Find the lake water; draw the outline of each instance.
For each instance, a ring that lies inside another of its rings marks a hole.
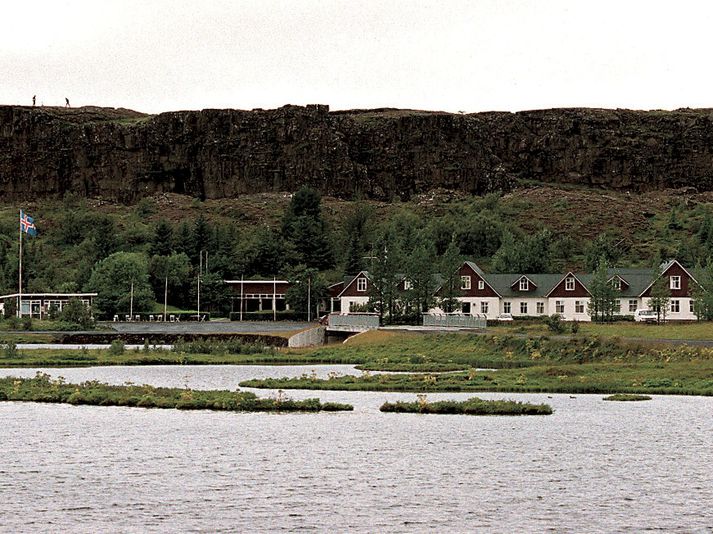
[[[485,398],[511,398],[551,403],[556,413],[540,417],[490,417],[382,414],[377,409],[385,400],[414,399],[414,394],[355,392],[288,391],[293,398],[315,397],[353,403],[354,413],[278,414],[203,412],[0,402],[0,532],[167,532],[171,531],[278,532],[643,532],[713,532],[713,398],[661,396],[642,403],[604,403],[599,395],[478,394]],[[46,370],[69,381],[95,379],[120,384],[127,381],[165,386],[233,389],[247,377],[300,375],[313,369],[320,377],[332,372],[359,374],[349,366],[270,367],[262,366],[150,366]],[[0,375],[33,376],[35,369],[0,370]],[[472,394],[429,394],[429,399],[466,398]],[[258,395],[275,395],[274,391],[258,390]]]

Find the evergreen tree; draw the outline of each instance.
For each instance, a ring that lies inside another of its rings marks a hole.
[[[99,216],[94,222],[93,236],[95,244],[96,258],[99,260],[104,259],[116,251],[117,247],[116,229],[113,219],[107,216]]]
[[[612,266],[616,265],[621,255],[621,251],[612,237],[606,234],[600,234],[585,248],[585,268],[589,271],[594,271],[597,267],[602,257],[606,259],[608,265]]]
[[[713,320],[713,259],[709,258],[705,268],[698,265],[695,271],[696,275],[696,280],[698,283],[691,281],[689,285],[689,291],[694,303],[694,312],[698,320]]]
[[[152,256],[169,256],[173,251],[173,228],[165,219],[161,219],[157,224],[154,230],[154,234],[151,240],[149,252]]]
[[[174,236],[174,241],[173,248],[176,253],[184,253],[190,258],[194,251],[194,246],[192,240],[191,230],[187,222],[183,221],[179,226]]]
[[[345,218],[343,230],[343,241],[345,244],[345,250],[344,254],[345,260],[345,274],[355,275],[365,269],[365,258],[368,254],[371,248],[370,229],[370,221],[373,215],[373,211],[368,204],[360,202],[355,205],[353,209]]]
[[[213,231],[211,226],[202,213],[195,219],[191,234],[192,246],[191,254],[188,254],[194,265],[199,265],[201,251],[207,251],[209,256],[213,249]]]
[[[321,198],[317,191],[308,187],[302,187],[293,197],[283,219],[282,234],[285,240],[290,242],[295,252],[297,262],[312,268],[325,269],[334,266],[334,257],[331,245],[329,241],[327,227],[321,213]]]

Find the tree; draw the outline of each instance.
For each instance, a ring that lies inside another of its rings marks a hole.
[[[343,235],[342,239],[345,244],[344,256],[345,260],[345,273],[355,275],[365,269],[365,259],[370,249],[370,233],[371,235],[370,221],[373,214],[372,208],[367,203],[359,202],[354,207],[352,211],[348,213],[344,221],[343,231]]]
[[[609,265],[616,265],[621,255],[621,251],[612,237],[607,234],[600,234],[585,248],[585,268],[589,271],[594,271],[597,267],[602,257],[604,257]]]
[[[485,212],[478,214],[472,218],[455,233],[455,239],[462,253],[468,256],[480,257],[493,255],[500,247],[503,234],[502,224],[498,218]]]
[[[178,254],[174,253],[169,256],[154,255],[149,262],[149,270],[150,280],[154,293],[157,302],[164,302],[166,297],[166,292],[173,295],[176,289],[184,289],[189,280],[190,268],[190,261],[187,255],[183,253]]]
[[[63,307],[62,311],[59,315],[59,319],[64,322],[80,325],[83,329],[91,329],[94,325],[94,320],[92,316],[90,308],[84,304],[80,299],[70,299]]]
[[[152,256],[169,256],[173,250],[173,228],[165,219],[161,219],[157,224],[154,230],[154,234],[151,240],[149,251]]]
[[[406,298],[416,315],[428,311],[433,305],[435,301],[435,292],[437,288],[435,276],[437,269],[433,247],[426,243],[422,243],[413,250],[412,254],[409,255],[406,262],[406,268],[405,279],[411,287],[406,292]]]
[[[371,290],[369,298],[369,305],[377,310],[382,321],[386,316],[389,322],[394,323],[397,313],[397,304],[400,297],[398,287],[402,277],[399,273],[399,269],[402,268],[402,254],[397,241],[391,229],[387,227],[385,231],[375,244],[373,255],[372,267],[369,273],[371,281]]]
[[[705,268],[697,267],[696,272],[697,283],[692,280],[689,284],[690,297],[693,299],[694,311],[698,320],[713,320],[713,258],[709,258]]]
[[[212,228],[202,213],[195,219],[191,234],[192,245],[193,245],[191,252],[188,254],[194,265],[198,265],[200,263],[199,258],[202,250],[210,251],[213,247],[212,239],[213,233]]]
[[[116,229],[113,219],[108,216],[99,216],[94,222],[93,234],[96,250],[96,258],[100,260],[107,257],[111,254],[116,251],[117,246]]]
[[[591,295],[588,307],[589,314],[593,321],[603,322],[612,320],[616,304],[617,294],[612,284],[609,280],[607,260],[603,255],[599,261],[589,286],[590,295]]]
[[[650,290],[650,297],[649,304],[657,313],[657,323],[660,323],[662,319],[665,322],[667,310],[670,299],[670,290],[667,278],[660,273]]]
[[[87,285],[87,289],[98,293],[95,303],[99,312],[106,316],[110,317],[118,313],[126,313],[130,311],[131,287],[133,283],[133,311],[146,311],[152,308],[154,301],[154,296],[149,282],[147,258],[142,254],[138,253],[116,252],[95,265]]]
[[[521,236],[517,238],[510,232],[504,232],[500,247],[493,257],[492,266],[494,271],[500,273],[545,273],[551,271],[551,250],[554,240],[550,231],[545,229],[532,236]]]
[[[454,241],[452,241],[441,258],[439,272],[443,280],[439,294],[441,308],[447,313],[451,313],[460,307],[460,302],[458,298],[462,294],[459,270],[463,262],[460,251]]]
[[[320,301],[328,297],[328,291],[326,282],[316,269],[308,268],[303,265],[299,265],[289,273],[288,279],[292,284],[285,294],[286,303],[295,313],[302,317],[311,319],[312,320],[316,318]],[[309,300],[310,314],[307,310]]]
[[[246,275],[260,274],[263,275],[274,275],[282,271],[287,264],[292,261],[294,254],[291,244],[285,241],[280,234],[275,231],[268,228],[261,228],[256,231],[253,241],[244,247],[243,253],[244,265],[244,270]]]
[[[328,238],[326,224],[322,217],[321,210],[321,197],[317,191],[305,186],[295,193],[283,218],[282,233],[284,239],[290,242],[295,250],[297,262],[318,269],[324,269],[334,266],[334,257],[331,245]]]

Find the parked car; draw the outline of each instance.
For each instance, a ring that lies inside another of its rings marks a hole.
[[[496,320],[501,321],[513,321],[513,317],[511,313],[501,313],[503,314],[499,314],[496,318]]]
[[[658,314],[655,310],[643,309],[637,309],[634,314],[634,320],[637,322],[648,322],[646,323],[656,322],[658,318]]]

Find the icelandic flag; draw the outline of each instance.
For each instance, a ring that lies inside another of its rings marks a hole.
[[[34,223],[34,219],[21,210],[20,211],[20,231],[33,236],[37,236],[37,231],[36,227]]]

